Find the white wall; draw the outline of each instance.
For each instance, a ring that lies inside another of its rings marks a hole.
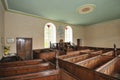
[[[63,40],[64,38],[64,30],[65,26],[71,26],[73,30],[73,42],[77,44],[76,39],[80,38],[81,40],[82,38],[82,45],[88,46],[101,47],[113,47],[114,42],[116,44],[118,45],[116,46],[120,48],[120,19],[106,22],[101,23],[93,25],[87,27],[77,26],[72,25],[63,23],[61,22],[54,21],[41,18],[29,16],[16,13],[9,12],[5,12],[5,42],[7,38],[12,38],[16,39],[16,37],[29,37],[33,38],[33,49],[37,49],[44,48],[44,27],[46,23],[51,22],[56,26],[57,42],[62,38]],[[12,44],[6,44],[8,43],[4,44],[7,45],[11,46],[10,52],[12,53],[16,53],[16,44],[15,42]],[[63,32],[63,36],[61,37],[60,36],[59,30],[61,29],[62,26]]]
[[[1,1],[0,2],[0,60],[2,58],[3,52],[4,40],[4,11]]]
[[[113,47],[114,42],[117,46],[118,47],[120,48],[120,19],[116,20],[115,20],[101,23],[93,25],[86,27],[85,28],[85,45],[87,46],[102,47]]]
[[[16,39],[16,37],[29,37],[33,38],[33,49],[37,49],[44,48],[44,27],[46,23],[51,22],[56,26],[57,38],[57,42],[59,42],[59,39],[62,38],[64,39],[64,37],[65,36],[60,37],[59,32],[60,26],[61,28],[61,25],[64,30],[65,26],[69,26],[68,25],[72,27],[73,31],[73,39],[74,43],[76,43],[76,39],[78,38],[82,38],[83,40],[84,36],[83,38],[84,34],[84,28],[79,26],[79,27],[67,24],[60,22],[58,22],[50,20],[40,18],[36,17],[33,17],[29,16],[16,13],[9,12],[5,12],[5,36],[6,40],[8,38],[12,38]],[[11,46],[10,52],[12,53],[16,53],[16,43],[11,44],[7,44],[7,43],[5,44]],[[63,30],[63,34],[64,36],[64,31]]]

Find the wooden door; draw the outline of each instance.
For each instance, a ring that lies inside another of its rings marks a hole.
[[[24,60],[28,60],[33,59],[32,48],[32,38],[16,38],[16,43],[17,55],[23,59]]]

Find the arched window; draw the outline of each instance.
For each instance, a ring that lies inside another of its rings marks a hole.
[[[49,48],[50,46],[50,41],[52,43],[56,43],[56,28],[54,24],[52,23],[48,23],[45,25],[44,32],[44,46],[45,48]]]
[[[65,31],[65,42],[71,42],[72,44],[72,36],[73,38],[72,29],[70,26],[66,26]]]

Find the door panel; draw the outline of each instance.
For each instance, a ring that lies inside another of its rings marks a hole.
[[[17,49],[16,47],[17,51],[18,56],[19,56],[24,60],[26,60],[33,59],[32,50],[32,38],[16,38],[16,45]]]

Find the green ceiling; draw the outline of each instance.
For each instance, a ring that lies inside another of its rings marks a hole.
[[[4,0],[7,6],[6,6],[8,11],[13,10],[18,11],[34,15],[49,19],[57,21],[61,21],[67,23],[77,25],[89,25],[102,22],[105,21],[113,20],[116,19],[120,19],[120,0]],[[83,5],[85,4],[94,4],[96,6],[94,10],[91,12],[87,14],[79,14],[77,11],[78,7],[82,6]]]

